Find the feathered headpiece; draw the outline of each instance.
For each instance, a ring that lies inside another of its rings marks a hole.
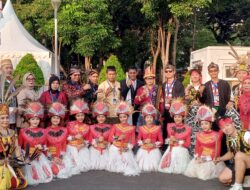
[[[248,72],[249,74],[250,70],[250,56],[248,51],[246,55],[238,55],[238,54],[233,47],[228,41],[227,43],[232,51],[228,53],[236,59],[236,63],[231,67],[231,72],[233,75],[234,76],[236,75],[238,71],[243,70]]]
[[[197,112],[196,116],[196,120],[200,122],[201,121],[208,121],[213,122],[214,120],[214,114],[212,110],[212,109],[207,106],[203,105],[202,107],[201,105]]]
[[[121,101],[117,106],[116,111],[117,115],[121,114],[125,114],[129,115],[133,113],[133,107],[128,103],[124,101]]]
[[[55,103],[52,103],[48,111],[48,113],[50,117],[54,116],[58,116],[62,118],[66,117],[65,116],[65,106],[62,104],[58,102],[53,102]]]
[[[0,104],[0,115],[9,115],[9,109],[7,105],[5,104]]]
[[[109,107],[103,102],[99,101],[97,102],[93,105],[93,109],[92,113],[95,118],[97,115],[103,115],[108,116],[109,114]]]
[[[70,107],[70,115],[72,115],[80,113],[89,113],[89,108],[87,103],[82,99],[77,99],[73,101],[71,106]]]
[[[26,114],[24,114],[27,119],[29,119],[35,117],[40,117],[38,118],[42,119],[44,115],[44,110],[42,104],[39,102],[28,102],[26,106],[25,113]]]
[[[155,106],[149,103],[145,104],[142,108],[142,114],[144,117],[148,115],[150,115],[154,117],[158,116],[157,115],[157,111],[155,107],[153,107]]]
[[[171,102],[171,105],[169,111],[172,116],[177,115],[179,115],[186,116],[187,112],[187,108],[185,104],[184,103],[182,98],[175,98],[177,99],[173,99]]]

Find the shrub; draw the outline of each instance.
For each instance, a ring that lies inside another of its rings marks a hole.
[[[116,56],[112,55],[111,55],[107,61],[105,65],[102,69],[99,76],[99,84],[106,80],[106,71],[108,66],[115,66],[116,68],[117,75],[116,80],[119,81],[123,80],[126,77],[124,72],[121,66],[121,64]]]
[[[187,84],[190,84],[190,72],[186,72],[184,79],[182,83],[185,88],[189,85]]]
[[[29,72],[34,74],[36,78],[36,82],[35,80],[37,86],[41,86],[44,85],[44,78],[43,73],[41,69],[34,58],[32,54],[26,54],[20,61],[17,66],[14,72],[14,76],[19,75],[20,77],[17,83],[18,86],[22,84],[22,80],[24,75]]]

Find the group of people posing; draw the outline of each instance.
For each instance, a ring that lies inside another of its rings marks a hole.
[[[50,182],[53,178],[68,178],[73,175],[92,170],[104,170],[121,173],[127,176],[136,176],[143,172],[159,172],[179,174],[204,180],[218,178],[223,184],[233,184],[231,190],[243,190],[243,185],[248,186],[248,168],[250,168],[250,74],[250,58],[247,54],[238,58],[232,70],[240,82],[231,89],[230,85],[225,81],[218,78],[219,66],[213,62],[207,67],[211,80],[203,84],[200,68],[191,68],[190,73],[190,84],[186,88],[175,78],[176,70],[172,65],[168,65],[165,70],[166,81],[161,85],[155,84],[155,73],[151,67],[146,68],[144,74],[144,82],[137,79],[137,69],[133,67],[128,68],[128,77],[120,82],[116,81],[116,68],[111,66],[107,68],[105,81],[98,85],[98,72],[94,70],[88,71],[88,83],[84,84],[80,82],[81,74],[80,69],[72,68],[69,73],[69,77],[60,90],[60,82],[58,76],[51,76],[48,89],[40,94],[34,89],[35,83],[35,76],[31,73],[27,73],[23,79],[23,87],[16,89],[14,85],[12,73],[13,67],[10,60],[1,60],[1,79],[5,81],[1,87],[0,122],[0,189],[7,189],[24,188],[28,185]]]

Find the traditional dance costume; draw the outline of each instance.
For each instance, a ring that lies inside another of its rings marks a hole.
[[[135,159],[132,149],[135,144],[135,127],[128,124],[115,124],[110,133],[109,138],[109,142],[113,144],[109,147],[109,159],[107,169],[108,171],[122,173],[127,176],[132,176],[139,175],[140,171]],[[125,102],[120,102],[116,111],[118,115],[119,114],[127,114],[127,115],[131,114],[130,107],[130,105]]]
[[[72,174],[77,174],[81,172],[85,172],[89,170],[90,168],[90,155],[88,147],[89,137],[89,125],[83,123],[78,121],[72,121],[67,124],[68,133],[68,137],[67,139],[68,141],[66,153],[70,158],[72,162],[73,167],[72,168]],[[70,115],[74,115],[78,113],[83,113],[85,114],[89,112],[88,104],[82,100],[80,99],[76,99],[78,100],[75,100],[70,108]]]
[[[167,125],[167,129],[168,139],[172,136],[176,139],[174,143],[169,145],[160,162],[159,169],[160,172],[169,173],[181,174],[184,173],[190,161],[190,156],[188,150],[189,145],[190,147],[191,135],[192,129],[188,126],[184,124],[180,124],[170,123]],[[185,116],[186,114],[186,107],[181,101],[177,99],[178,100],[172,100],[171,106],[169,111],[172,116],[175,115],[180,115]]]
[[[27,150],[27,146],[31,147],[30,148],[30,156],[38,146],[43,149],[42,150],[38,158],[37,159],[32,161],[29,165],[25,165],[24,167],[25,173],[25,177],[27,178],[28,182],[29,185],[33,185],[41,183],[47,183],[53,180],[53,174],[50,166],[50,162],[42,151],[45,151],[46,147],[46,133],[45,129],[35,127],[33,128],[25,128],[21,129],[19,136],[19,145],[24,149],[22,150]],[[35,117],[43,118],[43,108],[41,104],[37,102],[32,102],[28,103],[27,108],[25,111],[25,117],[28,119]]]
[[[92,146],[90,147],[90,151],[91,169],[96,170],[105,170],[107,167],[109,156],[108,152],[109,142],[108,143],[109,136],[112,126],[108,124],[100,123],[90,126],[90,132],[89,141]],[[108,106],[104,103],[102,102],[98,102],[94,104],[93,113],[94,118],[98,115],[103,115],[107,117],[108,115],[109,110]]]
[[[17,139],[14,131],[10,129],[6,129],[7,133],[7,135],[3,135],[1,130],[0,133],[0,189],[24,189],[27,185],[27,181],[23,175],[21,169],[17,168],[18,167],[13,168],[10,164],[9,159],[13,158],[13,154],[18,147],[17,146]],[[0,115],[9,115],[9,110],[8,106],[4,105],[5,104],[0,104]]]
[[[51,126],[46,129],[47,139],[47,144],[48,150],[47,154],[51,161],[50,163],[53,174],[58,178],[67,178],[71,176],[71,161],[69,157],[65,154],[66,150],[67,136],[68,135],[67,128],[62,127],[58,126]],[[65,115],[65,109],[63,105],[60,103],[56,102],[51,105],[51,106],[49,110],[49,117],[58,116],[62,119]]]
[[[163,143],[163,140],[161,130],[161,126],[153,125],[145,125],[139,127],[137,141],[140,148],[137,153],[136,158],[138,164],[140,169],[147,172],[152,171],[157,171],[158,169],[159,163],[161,159],[161,153],[159,149]],[[144,117],[148,115],[152,115],[154,117],[156,116],[157,112],[155,108],[152,104],[147,104],[143,107],[142,112],[142,114]]]

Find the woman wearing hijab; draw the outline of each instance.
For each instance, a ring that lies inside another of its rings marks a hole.
[[[38,94],[35,90],[35,78],[34,74],[30,73],[26,73],[23,77],[23,82],[22,84],[24,87],[17,96],[18,108],[17,126],[18,128],[22,128],[26,126],[24,121],[24,117],[22,115],[24,111],[23,108],[27,100],[32,101],[36,101],[39,99],[39,95]]]

